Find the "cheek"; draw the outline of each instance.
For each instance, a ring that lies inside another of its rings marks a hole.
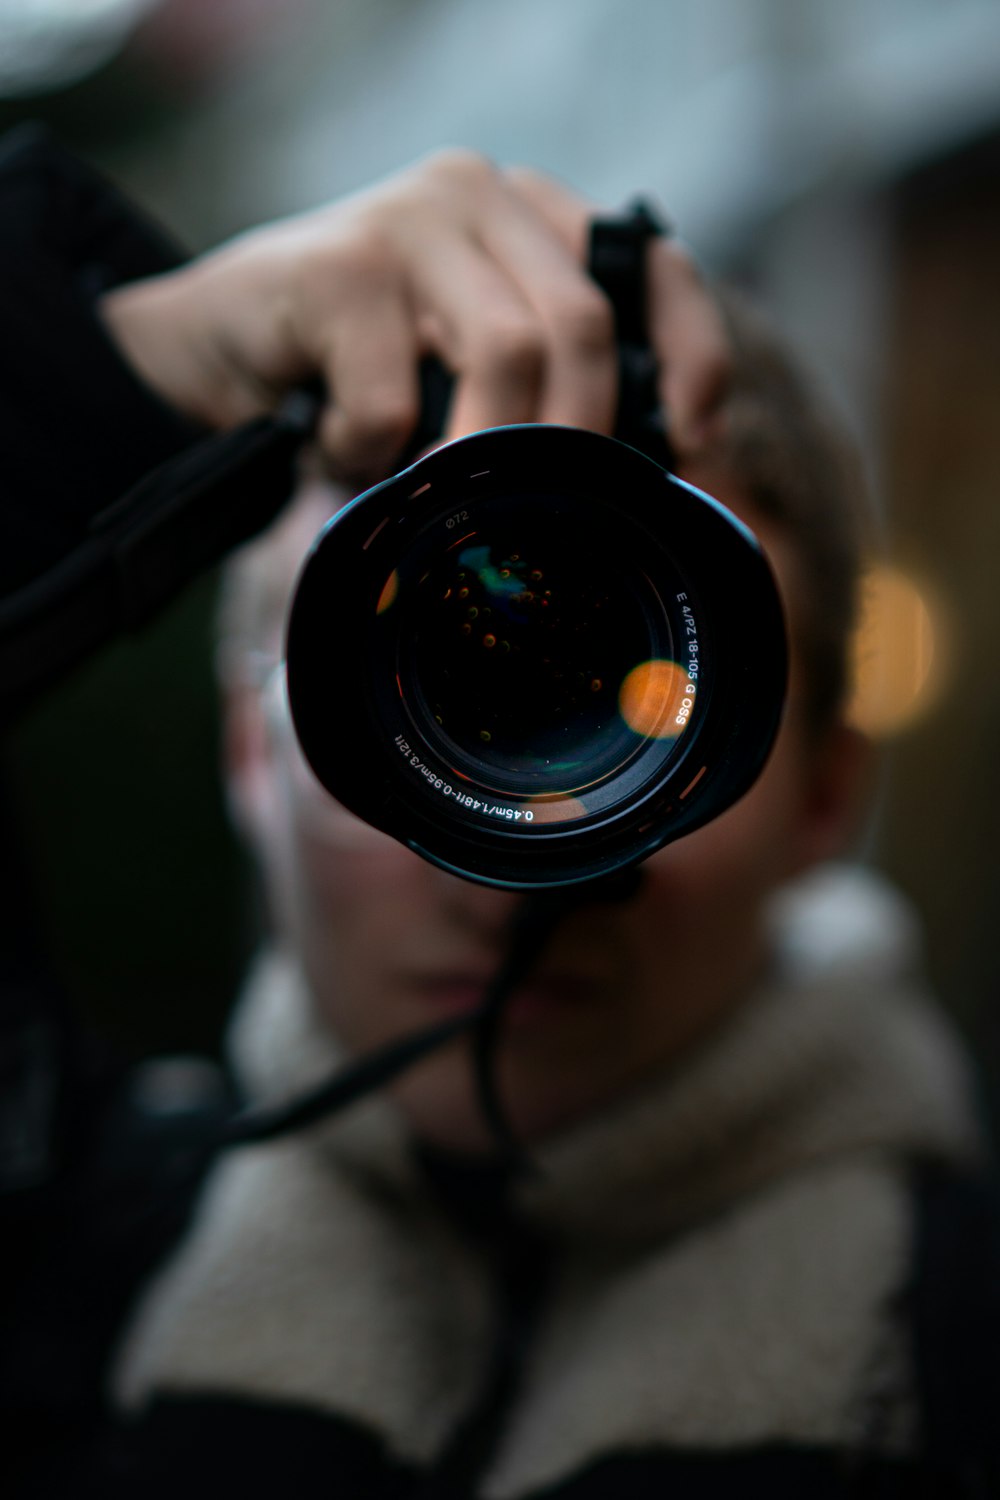
[[[349,928],[356,916],[366,908],[366,896],[376,881],[377,872],[366,870],[364,860],[353,859],[301,828],[295,835],[294,870],[299,899],[310,918]]]
[[[372,856],[332,848],[313,836],[299,835],[285,899],[284,936],[303,966],[317,1009],[348,1048],[361,1052],[380,1044],[400,1030],[405,1021],[396,1015],[394,964],[402,948],[410,948],[414,924],[421,922],[421,862],[406,850]]]
[[[303,939],[319,940],[342,951],[362,952],[376,965],[386,954],[386,947],[409,912],[411,921],[418,917],[423,886],[419,878],[426,868],[419,858],[395,844],[375,855],[344,850],[307,831],[299,830],[295,836],[290,871],[290,887],[294,892],[297,924]]]
[[[651,926],[667,922],[704,941],[719,942],[719,922],[738,923],[756,919],[767,895],[793,871],[796,854],[798,787],[794,753],[780,741],[759,780],[743,799],[716,820],[653,856],[645,865]]]
[[[303,959],[313,979],[322,975],[325,988],[332,988],[345,969],[357,970],[360,958],[384,951],[387,925],[391,925],[401,901],[415,884],[411,866],[417,858],[392,844],[373,855],[342,848],[323,834],[321,822],[304,814],[302,808],[286,801],[279,809],[260,854],[272,913],[280,939]]]

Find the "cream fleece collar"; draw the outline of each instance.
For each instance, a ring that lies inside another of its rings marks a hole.
[[[522,1189],[523,1209],[552,1234],[556,1260],[553,1290],[483,1496],[509,1500],[569,1475],[604,1453],[654,1446],[728,1448],[778,1441],[853,1447],[865,1433],[871,1388],[898,1390],[901,1400],[879,1437],[885,1448],[907,1445],[907,1340],[893,1312],[908,1274],[911,1230],[906,1168],[914,1160],[969,1161],[978,1150],[962,1059],[947,1029],[905,972],[911,947],[892,897],[867,877],[834,871],[789,894],[775,915],[778,961],[769,984],[683,1066],[538,1150],[542,1175]],[[388,1102],[376,1098],[301,1137],[230,1154],[212,1174],[193,1234],[148,1293],[120,1364],[118,1398],[133,1410],[158,1393],[212,1393],[336,1412],[380,1434],[399,1457],[421,1464],[438,1452],[481,1379],[491,1330],[491,1284],[486,1264],[422,1191],[401,1121]],[[232,1035],[237,1062],[259,1099],[283,1098],[326,1076],[337,1061],[336,1048],[316,1025],[294,968],[277,954],[259,964]]]
[[[949,1027],[914,976],[920,953],[910,910],[883,880],[853,867],[830,866],[785,891],[772,908],[775,963],[766,982],[715,1034],[672,1069],[611,1107],[544,1143],[534,1154],[540,1172],[518,1192],[523,1210],[552,1230],[624,1241],[675,1231],[776,1178],[812,1164],[864,1153],[949,1161],[974,1158],[978,1140],[967,1067]],[[230,1050],[253,1098],[281,1100],[333,1074],[344,1062],[337,1044],[316,1020],[296,965],[281,953],[269,952],[257,963],[231,1031]],[[376,1097],[309,1133],[314,1146],[375,1177],[421,1190],[404,1125],[390,1101]]]

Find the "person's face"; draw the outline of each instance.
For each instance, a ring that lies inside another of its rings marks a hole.
[[[751,791],[722,817],[646,860],[639,894],[626,904],[586,906],[564,922],[529,982],[515,994],[506,1014],[498,1059],[499,1088],[515,1130],[531,1141],[591,1112],[677,1057],[739,1003],[765,960],[764,905],[776,886],[841,845],[854,804],[850,743],[836,730],[816,745],[799,719],[793,682],[788,714],[765,770]],[[474,1008],[501,957],[516,895],[466,883],[439,870],[331,803],[300,759],[277,682],[266,705],[242,702],[236,713],[261,716],[257,728],[236,735],[235,791],[262,867],[280,937],[300,958],[318,1010],[351,1053],[360,1054],[439,1019]],[[476,1104],[467,1043],[458,1041],[406,1073],[392,1090],[419,1136],[457,1151],[488,1150],[492,1142]],[[794,603],[794,560],[782,538],[757,525],[785,594]]]

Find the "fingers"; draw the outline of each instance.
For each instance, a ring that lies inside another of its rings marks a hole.
[[[723,403],[731,376],[731,351],[722,316],[692,257],[676,239],[656,236],[649,241],[647,268],[648,337],[660,364],[660,391],[671,442],[680,457],[694,455],[709,446],[718,433]],[[563,185],[530,169],[514,168],[505,174],[512,187],[557,234],[571,255],[583,264],[587,259],[590,221],[605,212],[597,205],[582,198]]]
[[[340,477],[364,484],[390,471],[419,417],[416,332],[412,314],[398,284],[368,283],[339,308],[326,337],[319,333],[328,398],[318,433],[321,447]]]
[[[552,231],[562,243],[575,264],[585,267],[588,251],[590,221],[606,211],[600,204],[579,194],[559,181],[531,168],[517,166],[504,169],[504,176],[511,189]]]
[[[691,257],[676,241],[662,238],[651,240],[647,265],[647,300],[649,337],[660,364],[660,390],[670,441],[678,456],[689,457],[704,451],[718,435],[722,416],[722,406],[731,376],[732,356],[722,316]]]
[[[614,414],[616,375],[613,317],[606,301],[555,231],[488,161],[467,153],[449,152],[432,159],[416,174],[428,212],[418,214],[419,234],[405,247],[421,314],[422,338],[456,373],[457,383],[449,434],[517,421],[549,421],[609,430]]]
[[[485,246],[515,282],[535,316],[543,342],[545,364],[538,420],[610,431],[613,424],[617,390],[617,360],[613,311],[606,297],[585,272],[584,265],[550,217],[542,215],[507,176],[501,174],[502,211],[485,223],[482,234]],[[580,199],[576,216],[586,211]]]
[[[532,309],[508,273],[470,237],[429,228],[417,274],[422,337],[456,376],[448,436],[455,436],[485,427],[538,420],[546,361],[545,335]]]
[[[450,424],[450,435],[509,422],[545,421],[610,430],[614,414],[616,377],[613,319],[604,298],[569,261],[561,246],[534,227],[506,216],[485,226],[486,245],[453,245],[435,261],[434,289],[438,323],[446,329],[439,351],[458,377]]]
[[[329,209],[259,230],[191,266],[176,282],[173,295],[189,347],[173,376],[163,352],[168,340],[154,339],[157,370],[179,405],[198,395],[198,415],[223,425],[274,405],[288,387],[317,372],[325,377],[331,398],[320,427],[320,440],[333,471],[353,480],[371,480],[390,472],[418,418],[418,363],[428,352],[438,355],[457,377],[448,436],[507,423],[545,421],[611,431],[617,397],[617,355],[612,309],[585,269],[593,204],[538,172],[501,170],[473,152],[444,152]],[[697,452],[709,440],[728,376],[729,355],[722,321],[690,258],[673,242],[655,239],[649,245],[649,322],[672,439],[681,457]]]

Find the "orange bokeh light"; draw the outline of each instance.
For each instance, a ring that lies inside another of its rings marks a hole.
[[[899,568],[881,564],[870,567],[862,581],[859,618],[853,646],[853,687],[847,716],[854,725],[874,737],[885,737],[901,731],[921,716],[932,704],[937,686],[936,663],[940,661],[941,613],[931,605],[929,591]]]
[[[693,706],[695,694],[687,673],[678,663],[664,659],[652,659],[633,668],[624,679],[619,694],[619,710],[628,727],[635,733],[645,738],[673,738],[681,732]],[[683,723],[676,722],[683,715]]]

